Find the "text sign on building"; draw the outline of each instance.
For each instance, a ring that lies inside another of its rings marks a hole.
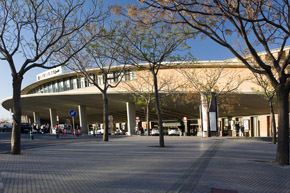
[[[70,111],[69,109],[69,114],[71,117],[75,117],[77,113],[76,112],[75,110],[71,109]]]
[[[38,74],[36,78],[37,78],[37,82],[38,81],[52,77],[57,75],[62,74],[62,67],[60,66],[55,68],[54,68],[46,71],[42,73]]]

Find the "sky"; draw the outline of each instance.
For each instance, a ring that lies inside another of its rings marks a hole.
[[[193,56],[198,60],[221,60],[228,59],[234,56],[226,49],[211,40],[207,38],[203,40],[195,39],[190,41],[189,46],[191,47],[190,51]],[[0,61],[1,70],[0,71],[0,98],[1,104],[4,99],[12,97],[13,94],[12,89],[12,80],[11,71],[8,65],[5,61]],[[47,70],[39,68],[34,68],[27,72],[24,76],[22,85],[22,89],[31,84],[36,82],[36,75]],[[123,1],[115,0],[104,0],[106,6],[117,3],[122,4],[132,3],[136,3],[136,0],[121,0]],[[10,112],[5,109],[0,104],[0,121],[6,119],[11,119]],[[20,57],[15,58],[15,63],[23,63],[24,58]]]

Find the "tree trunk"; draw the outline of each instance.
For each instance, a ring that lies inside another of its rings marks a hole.
[[[105,90],[102,94],[103,98],[103,120],[104,130],[103,137],[103,141],[109,141],[108,136],[108,130],[109,126],[108,119],[108,100],[106,91]]]
[[[289,91],[283,86],[279,85],[277,89],[276,90],[278,106],[278,142],[276,156],[276,162],[277,162],[282,165],[288,165],[289,163]]]
[[[152,72],[154,79],[155,98],[156,104],[157,113],[159,126],[159,143],[160,147],[165,147],[164,140],[163,124],[161,110],[160,111],[159,96],[158,89],[157,76],[153,70]]]
[[[23,77],[17,74],[13,76],[13,125],[11,139],[11,153],[14,154],[21,154],[21,117],[22,113],[21,104],[21,86],[23,78]]]
[[[150,104],[151,103],[147,104],[146,109],[146,115],[147,129],[147,136],[150,136],[150,129],[149,118],[150,114],[149,110],[150,112],[149,108]]]
[[[210,124],[210,120],[209,109],[210,109],[208,105],[207,116],[208,120],[207,129],[207,137],[211,137]]]
[[[270,108],[271,118],[271,122],[272,138],[272,144],[276,144],[276,128],[275,115],[273,106],[273,102],[274,101],[270,100]]]

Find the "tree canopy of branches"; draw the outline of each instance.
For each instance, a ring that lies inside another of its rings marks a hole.
[[[180,24],[186,33],[196,33],[196,31],[202,32],[203,35],[208,37],[217,43],[225,47],[231,52],[245,65],[253,72],[266,75],[276,91],[277,95],[278,109],[278,141],[276,157],[276,161],[280,164],[289,164],[289,96],[290,82],[289,65],[290,57],[288,45],[289,41],[290,30],[289,15],[290,5],[288,1],[270,0],[231,0],[227,1],[219,0],[212,0],[208,1],[200,0],[164,0],[160,1],[154,0],[142,0],[143,10],[152,13],[149,15],[154,15],[156,20],[174,24]],[[257,51],[262,47],[267,54],[266,58],[259,55]],[[279,51],[274,54],[270,49],[277,46]],[[238,44],[232,40],[235,38],[239,40]],[[253,60],[249,61],[249,55]],[[245,53],[249,54],[247,57]]]
[[[84,0],[70,0],[60,1],[38,0],[16,0],[12,1],[0,1],[0,8],[1,12],[0,21],[0,59],[4,61],[10,66],[13,82],[13,127],[11,141],[11,154],[21,154],[20,143],[20,127],[22,110],[21,107],[21,98],[20,96],[21,86],[24,74],[31,69],[37,67],[49,69],[66,64],[76,53],[83,49],[87,42],[78,44],[74,49],[67,49],[70,42],[78,42],[80,34],[84,34],[84,30],[94,23],[101,22],[106,15],[99,6],[99,2],[93,1],[89,2]],[[16,60],[18,56],[23,56],[23,61]],[[92,9],[83,9],[89,4]],[[62,55],[65,51],[66,56]]]
[[[107,93],[110,88],[116,88],[122,80],[123,77],[126,72],[125,72],[127,61],[119,51],[120,49],[119,44],[115,43],[117,41],[113,38],[116,38],[115,32],[116,28],[112,27],[109,31],[105,28],[101,30],[102,31],[102,37],[98,37],[94,39],[88,44],[86,48],[81,51],[74,56],[72,62],[68,67],[73,70],[82,74],[90,84],[94,84],[102,94],[103,100],[103,118],[104,128],[103,141],[109,141],[108,135],[109,121],[109,104],[108,97]]]
[[[165,61],[169,62],[174,58],[176,61],[177,55],[174,56],[173,53],[177,51],[181,48],[184,43],[185,37],[182,33],[178,33],[177,29],[171,26],[152,24],[142,20],[144,17],[138,14],[133,13],[127,17],[131,18],[123,22],[123,25],[120,31],[122,41],[120,41],[122,47],[121,52],[128,56],[133,65],[138,66],[142,66],[142,68],[148,69],[151,73],[153,77],[154,85],[155,100],[158,119],[158,123],[160,132],[159,139],[159,143],[160,147],[165,147],[164,139],[163,124],[159,98],[158,87],[157,75],[161,67],[166,66]],[[119,7],[115,8],[115,12],[118,12],[118,8]],[[142,65],[143,62],[147,65]]]
[[[124,89],[131,91],[135,99],[135,104],[144,106],[144,108],[146,116],[147,128],[146,126],[147,132],[147,136],[151,135],[150,134],[150,111],[152,103],[155,101],[154,86],[154,82],[153,78],[150,73],[150,71],[143,71],[142,74],[138,72],[138,78],[137,80],[132,82],[130,81],[124,82]],[[158,92],[162,92],[165,93],[170,94],[176,91],[176,89],[177,89],[183,85],[181,85],[176,83],[175,78],[174,80],[173,74],[167,74],[163,76],[158,78]]]
[[[215,68],[197,68],[191,71],[184,69],[180,69],[177,71],[183,74],[195,91],[199,93],[202,99],[202,104],[205,104],[207,111],[206,113],[207,117],[207,137],[211,137],[210,122],[210,118],[209,113],[213,102],[215,102],[220,95],[224,95],[237,90],[239,86],[243,83],[246,78],[242,78],[238,72],[236,72],[225,70],[224,66],[218,66]]]

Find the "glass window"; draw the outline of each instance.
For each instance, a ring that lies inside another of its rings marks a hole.
[[[81,84],[81,88],[84,88],[85,86],[85,78],[83,76],[80,80]]]
[[[59,92],[60,92],[64,91],[63,82],[64,81],[58,81],[58,86]]]
[[[75,77],[72,79],[73,89],[77,89],[78,88],[77,85],[77,78]]]
[[[77,78],[77,88],[81,88],[81,82],[79,78]]]
[[[54,81],[52,84],[52,92],[56,92],[55,83]]]
[[[103,77],[102,75],[99,75],[97,76],[98,80],[98,84],[100,85],[104,84]]]
[[[124,78],[125,76],[125,81],[126,81],[130,80],[130,76],[129,72],[125,72]]]
[[[90,77],[94,82],[95,80],[95,75],[90,75]],[[90,87],[94,86],[90,81],[89,83],[89,87]]]
[[[52,84],[50,82],[47,87],[48,89],[48,93],[51,93],[52,91]]]
[[[130,72],[130,80],[136,80],[137,79],[136,74],[136,72]]]
[[[48,92],[48,87],[45,83],[43,92],[46,93]]]
[[[63,80],[64,87],[64,91],[71,89],[70,88],[70,80],[68,79],[64,79],[66,80]]]
[[[74,89],[73,88],[73,79],[71,77],[69,80],[70,90]]]
[[[114,81],[114,74],[109,74],[107,75],[108,83],[113,83]]]
[[[55,86],[55,92],[59,92],[58,82],[56,80],[54,84]]]

